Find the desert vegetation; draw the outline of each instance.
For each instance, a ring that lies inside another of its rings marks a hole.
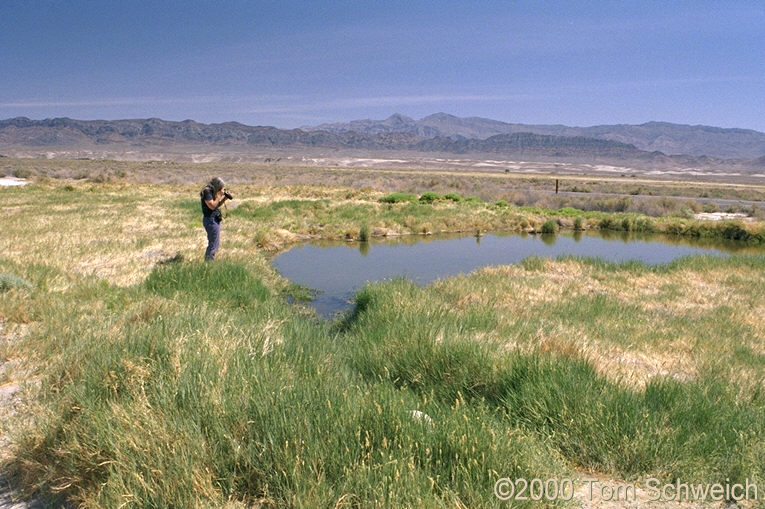
[[[20,383],[19,411],[0,415],[0,429],[12,438],[4,463],[26,490],[86,507],[444,507],[506,507],[492,492],[497,478],[606,478],[637,481],[650,477],[701,483],[750,480],[765,490],[765,306],[765,262],[762,221],[707,223],[678,216],[518,205],[499,196],[476,196],[471,188],[446,192],[409,181],[397,188],[266,181],[251,184],[245,167],[229,176],[237,198],[224,219],[221,257],[213,265],[201,262],[204,243],[197,193],[212,167],[197,167],[193,185],[177,182],[169,169],[166,183],[144,182],[154,166],[115,162],[101,180],[92,161],[66,163],[91,172],[86,178],[41,171],[43,164],[66,164],[35,161],[31,169],[36,185],[0,190],[10,207],[2,228],[5,250],[0,259],[0,385]],[[375,236],[455,231],[598,229],[661,232],[687,236],[731,238],[750,246],[750,253],[723,258],[691,257],[662,266],[574,259],[528,259],[516,266],[490,267],[421,288],[404,279],[368,285],[356,295],[352,308],[340,319],[326,322],[286,301],[302,291],[277,274],[268,261],[273,252],[304,238],[365,239]],[[387,199],[393,192],[413,195],[405,199]],[[346,175],[345,170],[329,170],[321,176]],[[352,179],[375,179],[360,171]]]
[[[195,163],[171,161],[108,161],[92,159],[25,159],[3,158],[0,162],[0,172],[37,180],[74,180],[99,183],[112,182],[170,183],[183,184],[197,180],[199,175],[225,174],[233,184],[256,184],[266,186],[322,185],[394,193],[415,194],[418,198],[427,191],[446,197],[478,197],[484,201],[502,200],[518,206],[534,206],[555,209],[568,206],[589,211],[640,213],[654,217],[701,212],[744,212],[763,220],[764,210],[748,202],[765,201],[765,185],[747,180],[735,181],[705,180],[701,178],[681,179],[639,177],[635,175],[599,176],[557,173],[554,166],[535,169],[534,173],[427,169],[418,168],[367,168],[348,166],[297,165],[277,162],[281,158],[265,158],[270,162],[233,162]],[[560,181],[560,194],[554,194],[556,178]]]

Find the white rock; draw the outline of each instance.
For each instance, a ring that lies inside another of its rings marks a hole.
[[[418,410],[411,410],[410,414],[414,420],[423,421],[432,426],[433,422],[432,418],[428,415]]]

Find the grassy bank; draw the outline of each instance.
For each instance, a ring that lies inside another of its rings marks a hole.
[[[15,189],[4,233],[9,245],[0,260],[0,321],[21,339],[0,343],[0,360],[21,360],[28,385],[25,418],[14,421],[11,465],[27,487],[89,507],[286,507],[507,507],[493,496],[498,477],[553,478],[597,476],[639,481],[647,477],[694,482],[752,481],[765,488],[765,324],[765,256],[684,259],[662,267],[575,260],[529,259],[517,266],[489,268],[420,288],[405,279],[369,286],[357,295],[354,309],[343,319],[331,324],[297,312],[283,301],[290,288],[273,270],[262,247],[306,235],[333,237],[385,229],[417,234],[427,222],[435,229],[447,221],[464,230],[542,226],[548,219],[595,229],[605,216],[573,211],[526,210],[496,203],[457,201],[382,203],[383,193],[342,189],[241,187],[240,204],[224,221],[222,259],[207,266],[199,261],[204,245],[194,188],[183,186],[136,186],[93,184]],[[759,224],[741,226],[756,233]]]
[[[231,505],[320,507],[341,506],[498,506],[492,490],[497,477],[574,477],[585,471],[627,479],[653,477],[703,482],[765,480],[765,402],[762,376],[765,366],[762,348],[763,257],[688,260],[660,269],[569,261],[530,261],[520,267],[492,268],[421,289],[404,280],[368,287],[358,295],[355,310],[336,325],[296,316],[264,282],[259,266],[241,262],[167,264],[155,269],[145,282],[125,289],[86,279],[59,293],[42,290],[54,275],[2,263],[3,272],[15,271],[35,287],[7,289],[0,299],[3,321],[29,321],[27,337],[5,356],[28,356],[41,385],[28,424],[17,431],[14,464],[26,483],[91,507]],[[19,306],[33,311],[31,316],[18,316]],[[433,420],[412,418],[416,409]]]
[[[552,219],[563,229],[602,229],[632,232],[657,232],[709,238],[733,238],[760,245],[765,237],[765,222],[703,222],[681,217],[654,218],[632,213],[587,212],[570,208],[555,210],[514,206],[502,201],[485,201],[478,199],[382,202],[390,193],[368,190],[303,186],[270,187],[258,186],[240,186],[224,227],[223,240],[227,254],[244,257],[254,249],[278,250],[303,238],[360,239],[363,231],[372,237],[446,232],[541,231],[545,222]],[[80,183],[52,183],[11,190],[0,190],[11,197],[6,220],[7,256],[35,263],[46,263],[52,255],[60,258],[57,263],[71,274],[100,276],[121,284],[133,284],[145,277],[154,263],[178,255],[193,258],[204,249],[197,187],[173,185],[147,185]]]

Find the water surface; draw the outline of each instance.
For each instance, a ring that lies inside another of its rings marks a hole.
[[[284,277],[316,291],[316,299],[310,303],[321,316],[328,317],[347,308],[355,292],[368,282],[405,276],[420,284],[427,284],[437,279],[469,272],[481,267],[517,263],[531,256],[554,258],[562,256],[592,257],[615,262],[635,260],[651,264],[663,264],[684,256],[699,254],[723,255],[735,251],[752,249],[746,246],[732,242],[706,241],[663,236],[632,236],[609,232],[589,234],[530,235],[513,234],[507,235],[490,234],[481,237],[469,236],[409,236],[391,240],[357,243],[321,241],[297,246],[275,258],[272,263]]]

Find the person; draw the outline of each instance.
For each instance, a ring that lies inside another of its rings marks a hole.
[[[228,199],[232,199],[231,194],[226,191],[224,181],[218,177],[214,177],[210,181],[203,189],[200,194],[203,217],[202,222],[207,234],[208,244],[205,254],[205,260],[208,261],[214,260],[220,244],[220,225],[222,218],[220,207]]]

